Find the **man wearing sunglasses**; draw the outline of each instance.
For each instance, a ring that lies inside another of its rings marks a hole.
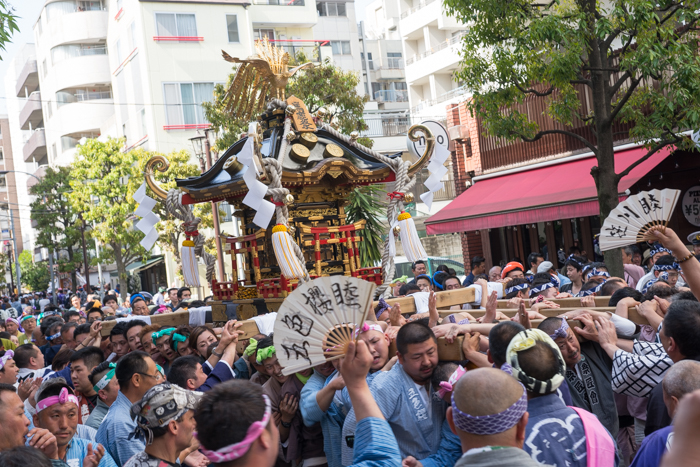
[[[120,387],[118,395],[97,431],[96,442],[101,443],[119,466],[123,465],[134,455],[145,450],[144,440],[129,436],[135,431],[136,425],[130,414],[132,404],[140,401],[147,391],[158,384],[164,381],[163,376],[159,371],[156,364],[147,353],[139,351],[133,351],[121,358],[117,364],[114,375],[118,382]]]

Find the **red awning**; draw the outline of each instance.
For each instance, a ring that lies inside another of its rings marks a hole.
[[[597,164],[595,156],[560,164],[533,169],[478,181],[449,204],[425,221],[428,235],[470,231],[596,215],[599,211],[595,184],[589,170]],[[618,188],[622,194],[668,156],[672,151],[667,146],[636,167],[620,181]],[[648,152],[644,147],[615,153],[616,171],[623,170]]]

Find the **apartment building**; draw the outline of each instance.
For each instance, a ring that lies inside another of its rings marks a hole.
[[[454,73],[458,70],[460,59],[459,55],[460,43],[465,27],[454,18],[446,15],[442,2],[434,0],[397,0],[398,28],[402,37],[411,114],[420,119],[445,119],[445,106],[463,99],[464,90],[455,79]],[[397,22],[397,18],[393,16],[391,21]]]

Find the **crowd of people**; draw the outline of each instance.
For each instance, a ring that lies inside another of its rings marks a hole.
[[[649,272],[633,270],[635,277],[613,277],[604,265],[573,254],[560,272],[539,255],[529,256],[527,268],[516,260],[486,273],[482,258],[475,258],[471,274],[463,281],[447,269],[428,275],[423,262],[414,263],[414,278],[399,278],[389,293],[399,297],[428,293],[428,312],[403,316],[399,306],[380,299],[370,319],[356,328],[357,341],[347,345],[345,356],[291,375],[284,375],[271,334],[258,334],[243,341],[240,321],[231,320],[220,328],[184,325],[169,327],[151,323],[150,315],[205,305],[192,302],[190,290],[158,291],[159,298],[133,293],[122,311],[116,295],[65,297],[63,308],[26,296],[17,315],[11,299],[5,300],[0,370],[0,466],[158,467],[187,465],[278,467],[403,466],[684,466],[697,465],[695,436],[700,417],[700,263],[671,229],[655,233],[659,242],[651,247]],[[474,287],[475,302],[456,306],[448,317],[439,316],[435,291],[465,288]],[[459,335],[465,361],[439,360],[438,337],[452,344]],[[580,296],[582,308],[546,318],[541,310],[559,307],[553,298]],[[595,311],[594,296],[608,296],[615,313]],[[500,293],[518,313],[509,319],[496,305]],[[649,324],[638,325],[628,319],[629,308],[635,308]],[[101,328],[115,318],[107,337]],[[483,307],[477,320],[469,312]]]

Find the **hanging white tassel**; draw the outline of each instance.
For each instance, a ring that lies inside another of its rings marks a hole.
[[[182,268],[185,285],[192,287],[200,287],[200,281],[198,267],[198,261],[195,254],[195,242],[188,239],[183,242],[181,253]]]
[[[400,231],[400,236],[404,253],[408,260],[411,262],[427,258],[427,255],[423,247],[417,232],[414,221],[411,217],[410,214],[404,211],[397,218]]]
[[[288,232],[288,227],[283,224],[277,224],[272,231],[272,244],[277,261],[283,275],[288,279],[302,279],[304,276],[304,269],[301,264],[294,251],[294,240]]]

